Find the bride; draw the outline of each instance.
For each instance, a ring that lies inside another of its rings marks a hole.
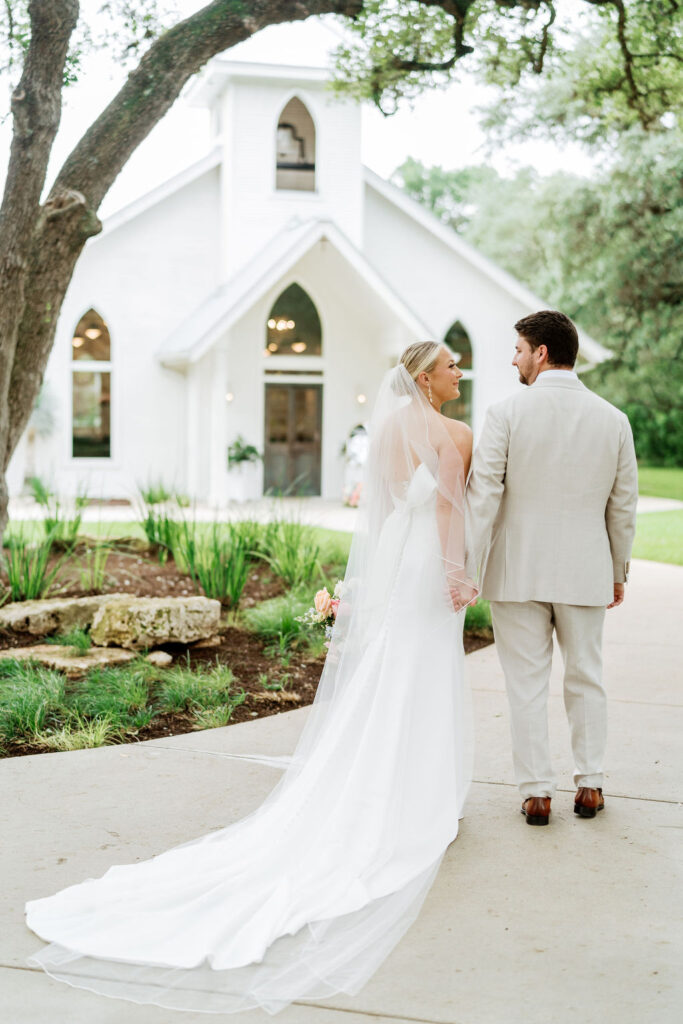
[[[258,1007],[274,1014],[294,1000],[319,1000],[339,992],[355,994],[390,952],[417,915],[447,847],[455,838],[470,779],[471,738],[464,694],[462,632],[465,608],[477,593],[464,571],[463,498],[472,445],[469,427],[440,415],[441,404],[459,396],[460,372],[449,350],[433,341],[411,345],[383,381],[370,425],[371,441],[359,514],[334,631],[315,701],[294,754],[281,779],[263,804],[247,818],[140,863],[112,867],[104,875],[27,904],[27,926],[49,943],[30,960],[55,978],[102,994],[177,1009],[224,1013]]]

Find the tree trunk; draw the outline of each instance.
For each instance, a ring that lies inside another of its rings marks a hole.
[[[5,528],[7,516],[7,490],[4,474],[16,442],[10,446],[11,423],[10,388],[18,346],[20,325],[25,305],[32,241],[36,225],[41,216],[40,199],[51,149],[60,122],[63,73],[70,38],[77,22],[79,9],[77,0],[51,0],[50,4],[37,0],[30,0],[31,38],[20,82],[12,95],[14,129],[7,180],[0,215],[0,472],[3,478],[0,488],[0,537]]]

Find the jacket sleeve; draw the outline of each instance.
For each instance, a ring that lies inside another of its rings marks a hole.
[[[621,439],[616,476],[606,505],[605,516],[613,563],[614,582],[620,583],[626,582],[629,571],[632,545],[635,534],[638,487],[637,466],[631,427],[625,415],[622,421]]]
[[[509,441],[509,429],[504,412],[499,405],[488,410],[482,434],[472,459],[472,468],[467,487],[466,498],[466,533],[467,569],[472,578],[480,584],[492,538],[492,533],[504,491]]]

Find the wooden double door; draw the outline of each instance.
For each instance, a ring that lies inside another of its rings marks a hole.
[[[265,397],[264,491],[300,495],[319,495],[321,490],[322,384],[265,384]]]

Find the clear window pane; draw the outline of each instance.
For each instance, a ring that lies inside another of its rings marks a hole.
[[[266,354],[271,355],[320,355],[322,350],[322,334],[320,320],[315,306],[305,291],[298,284],[293,284],[282,293],[273,305],[267,322],[266,343]]]
[[[72,451],[73,457],[91,457],[108,458],[111,454],[111,443],[110,432],[111,374],[107,372],[92,372],[74,371],[73,376],[73,404]]]
[[[106,324],[100,315],[95,310],[91,309],[81,318],[76,328],[72,341],[72,360],[86,360],[109,361],[111,357],[110,335]]]

